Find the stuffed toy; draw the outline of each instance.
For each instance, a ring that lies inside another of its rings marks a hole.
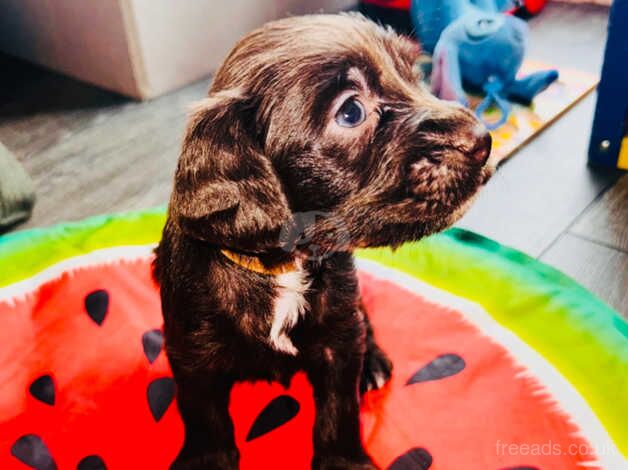
[[[476,113],[480,119],[492,103],[500,110],[501,116],[497,122],[484,122],[490,130],[496,128],[506,122],[511,109],[510,100],[530,104],[534,97],[558,78],[557,70],[539,71],[523,77],[516,77],[524,58],[527,35],[527,25],[522,19],[501,12],[513,6],[509,0],[450,0],[439,2],[428,0],[412,0],[411,15],[419,39],[424,49],[433,55],[431,81],[433,93],[443,99],[457,101],[468,107],[468,103],[463,84],[474,90],[483,92],[487,95],[476,109]]]

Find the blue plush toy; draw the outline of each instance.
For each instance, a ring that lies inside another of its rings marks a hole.
[[[453,100],[468,105],[462,83],[487,94],[475,111],[479,118],[493,102],[502,113],[498,122],[485,124],[492,130],[506,122],[511,108],[509,100],[530,103],[534,97],[558,78],[558,72],[554,70],[536,72],[521,78],[516,77],[524,57],[527,33],[527,26],[523,20],[501,12],[513,4],[508,0],[412,0],[411,15],[421,44],[428,53],[433,53],[433,66],[431,78],[432,91],[442,99]]]

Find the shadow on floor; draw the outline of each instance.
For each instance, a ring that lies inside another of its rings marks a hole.
[[[128,98],[64,76],[25,61],[0,53],[0,102],[0,120],[17,118],[38,113],[109,107],[132,101]]]

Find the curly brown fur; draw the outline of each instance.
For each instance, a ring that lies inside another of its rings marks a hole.
[[[359,429],[359,392],[380,386],[390,375],[391,363],[375,343],[368,320],[359,303],[359,291],[352,253],[355,247],[397,245],[446,228],[460,217],[493,168],[486,164],[491,140],[470,112],[456,105],[437,100],[420,86],[413,66],[419,50],[411,41],[356,15],[317,15],[274,21],[244,37],[235,47],[214,78],[208,97],[195,108],[187,127],[162,240],[156,251],[155,276],[161,287],[167,351],[178,388],[178,404],[185,426],[185,443],[172,469],[238,468],[238,456],[227,406],[232,383],[245,380],[277,380],[287,384],[295,371],[304,369],[312,383],[317,413],[313,433],[314,451],[313,468],[374,468],[361,443]],[[297,268],[292,274],[266,275],[236,265],[219,252],[223,249],[256,256],[269,268],[291,261]],[[354,127],[345,124],[355,122],[355,100],[362,106],[364,120]]]

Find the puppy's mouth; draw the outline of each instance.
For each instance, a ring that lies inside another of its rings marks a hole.
[[[456,148],[443,148],[412,164],[408,174],[408,189],[412,198],[418,203],[429,203],[435,215],[445,216],[440,210],[450,207],[458,206],[487,183],[495,172],[496,165],[492,158],[479,162],[471,161],[468,153]]]
[[[412,199],[418,204],[422,220],[443,229],[453,224],[463,216],[475,200],[479,192],[488,182],[495,172],[497,160],[490,152],[490,139],[488,144],[484,141],[471,148],[463,148],[451,146],[432,147],[425,157],[412,164],[409,176],[409,185]]]
[[[477,199],[481,190],[488,182],[495,173],[497,166],[497,162],[491,154],[482,168],[479,183],[475,191],[460,204],[451,214],[448,219],[449,219],[447,225],[450,226],[454,224],[463,217]]]

